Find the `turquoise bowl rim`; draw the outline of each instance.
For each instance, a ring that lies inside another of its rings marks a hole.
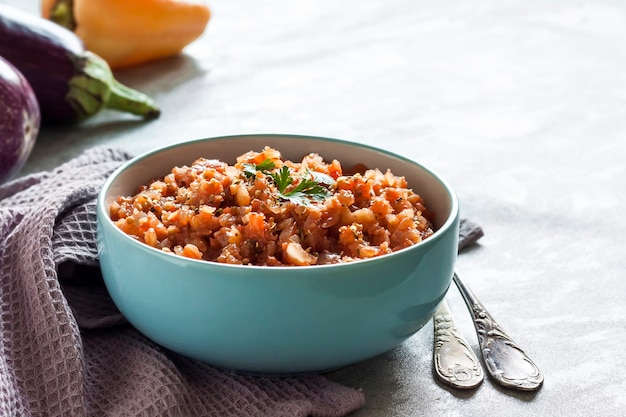
[[[121,173],[148,157],[193,143],[218,141],[233,138],[258,137],[297,138],[319,140],[327,142],[346,144],[382,153],[388,156],[402,160],[410,164],[416,165],[436,179],[446,191],[451,204],[450,213],[444,223],[437,228],[432,236],[416,244],[393,253],[382,255],[386,258],[408,251],[415,250],[419,247],[430,244],[441,236],[443,232],[453,225],[459,214],[459,204],[458,199],[451,185],[437,173],[421,164],[409,158],[381,148],[352,141],[327,137],[296,134],[259,133],[253,134],[227,135],[212,137],[193,139],[156,148],[138,155],[123,164],[112,173],[103,184],[97,199],[97,210],[99,215],[104,215],[107,209],[105,198],[106,193],[112,184]],[[311,269],[336,268],[346,264],[340,264],[305,266],[292,267],[288,266],[264,266],[211,263],[217,268],[253,268],[282,270],[286,268]],[[123,235],[135,245],[142,247],[146,245],[132,238],[115,228],[119,234]],[[178,256],[148,246],[157,256]],[[360,260],[356,262],[375,262],[380,259],[376,257]],[[188,262],[205,264],[206,261],[184,258]]]

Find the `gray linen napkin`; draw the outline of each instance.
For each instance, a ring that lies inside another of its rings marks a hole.
[[[336,383],[320,375],[311,375],[294,378],[274,378],[241,376],[177,355],[149,341],[126,323],[106,293],[98,268],[95,229],[95,198],[105,178],[131,156],[119,150],[97,147],[52,171],[31,175],[0,186],[0,416],[286,416],[343,416],[364,405],[363,392]]]
[[[105,178],[131,156],[120,150],[97,147],[50,172],[37,173],[0,186],[0,416],[242,416],[301,417],[308,416],[342,416],[364,406],[363,392],[336,383],[320,375],[310,375],[294,378],[274,378],[243,376],[220,370],[173,353],[153,343],[127,324],[108,296],[98,269],[95,224],[95,198]],[[483,233],[476,224],[462,220],[459,248],[477,241]]]

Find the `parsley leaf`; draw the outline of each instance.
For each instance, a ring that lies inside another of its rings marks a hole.
[[[280,199],[290,201],[295,204],[308,205],[311,200],[317,201],[321,201],[330,196],[331,192],[329,189],[335,182],[331,176],[323,173],[307,170],[305,174],[299,178],[295,186],[289,190],[289,187],[297,180],[291,176],[291,172],[288,166],[283,165],[281,169],[275,172],[271,172],[277,167],[271,160],[267,159],[259,164],[243,163],[243,173],[248,178],[254,178],[259,171],[272,179],[278,191],[277,195]]]
[[[285,165],[276,173],[270,174],[274,181],[280,193],[284,193],[287,187],[293,182],[293,178],[290,175],[290,169]]]
[[[314,181],[320,184],[328,186],[332,186],[335,182],[335,180],[329,175],[320,172],[312,171],[308,171],[307,169],[307,173],[309,173],[312,177]]]
[[[255,176],[257,172],[267,173],[269,171],[277,167],[274,162],[269,159],[265,159],[264,161],[259,164],[255,164],[243,163],[243,173],[247,178],[251,178]]]
[[[273,177],[279,190],[279,197],[297,204],[307,205],[309,200],[322,201],[330,195],[330,190],[318,182],[312,172],[307,171],[307,175],[311,176],[311,179],[306,176],[301,177],[295,187],[287,191],[287,187],[292,184],[294,180],[289,174],[289,169],[284,165],[278,175],[274,173]],[[331,181],[332,177],[327,176]],[[323,181],[327,181],[326,177]]]

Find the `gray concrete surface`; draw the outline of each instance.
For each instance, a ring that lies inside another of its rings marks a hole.
[[[260,2],[211,0],[214,15],[204,36],[177,58],[118,72],[118,79],[152,96],[162,106],[162,118],[148,123],[108,111],[77,127],[45,128],[23,173],[52,168],[96,144],[117,145],[136,153],[183,140],[227,134],[261,132],[324,135],[379,146],[424,163],[452,182],[460,198],[462,215],[481,224],[486,232],[479,245],[459,257],[459,268],[487,308],[545,372],[545,385],[537,393],[518,393],[498,388],[488,379],[475,391],[455,391],[435,381],[432,372],[432,322],[393,352],[328,374],[333,380],[364,389],[367,404],[352,417],[413,416],[623,416],[626,402],[623,368],[626,364],[626,215],[626,171],[626,3],[608,0],[591,2],[502,0],[419,1],[411,0],[268,0]],[[460,329],[475,349],[478,343],[462,300],[454,287],[448,299]],[[36,12],[37,1],[4,1]]]

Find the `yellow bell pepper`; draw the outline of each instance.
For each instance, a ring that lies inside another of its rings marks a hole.
[[[41,0],[41,10],[43,16],[75,32],[83,41],[87,49],[105,59],[111,68],[115,69],[132,66],[178,54],[189,44],[202,35],[211,16],[211,10],[204,0]]]

